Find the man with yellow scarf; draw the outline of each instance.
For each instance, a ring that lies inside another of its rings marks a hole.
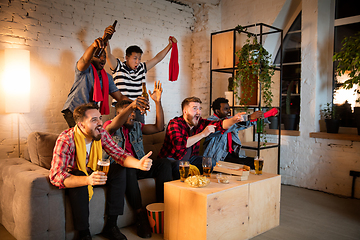
[[[106,184],[108,186],[106,206],[107,214],[107,221],[102,234],[109,239],[127,239],[120,231],[116,224],[118,215],[123,215],[126,177],[125,167],[132,168],[136,168],[147,172],[151,167],[152,161],[149,157],[153,152],[147,153],[144,157],[139,160],[129,155],[114,142],[109,134],[102,127],[102,118],[97,105],[89,103],[77,107],[74,111],[74,118],[76,126],[61,133],[58,138],[53,153],[53,157],[49,176],[51,183],[61,189],[65,187],[71,204],[75,231],[76,229],[79,233],[79,239],[91,239],[89,227],[89,205],[93,192],[93,186]],[[96,171],[97,160],[102,158],[102,149],[116,161],[111,164],[107,177],[103,172]]]

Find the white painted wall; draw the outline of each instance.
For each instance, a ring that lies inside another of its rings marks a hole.
[[[159,79],[163,84],[163,107],[165,111],[165,120],[169,121],[173,117],[181,114],[180,104],[183,99],[190,95],[192,74],[191,57],[191,50],[194,21],[193,9],[188,6],[184,6],[163,0],[91,0],[37,0],[29,1],[13,0],[9,1],[3,0],[0,4],[0,74],[2,81],[5,48],[20,48],[30,50],[31,66],[31,113],[21,114],[20,119],[21,145],[25,144],[28,133],[35,131],[44,131],[58,133],[66,129],[67,125],[60,112],[74,80],[75,63],[82,55],[85,49],[98,37],[102,36],[104,29],[118,19],[117,31],[111,40],[111,45],[115,56],[123,59],[126,48],[130,45],[137,44],[144,50],[142,61],[151,59],[168,44],[168,38],[171,34],[178,39],[180,73],[178,82],[168,82],[168,68],[170,53],[166,56],[164,60],[148,72],[147,79],[148,89],[152,90],[154,81]],[[0,157],[17,157],[17,116],[5,113],[3,88],[0,93],[0,133]],[[153,122],[155,118],[155,107],[152,102],[152,110],[146,118],[146,122]]]
[[[148,73],[148,88],[152,89],[152,85],[155,80],[161,80],[164,84],[164,99],[163,103],[166,121],[181,114],[180,105],[182,99],[191,95],[199,96],[203,100],[204,116],[208,114],[209,98],[209,84],[210,32],[258,22],[287,26],[286,21],[293,18],[290,9],[296,9],[299,0],[222,0],[220,6],[207,4],[183,6],[162,0],[153,0],[149,1],[111,0],[74,1],[70,0],[39,0],[27,1],[13,0],[0,2],[0,71],[2,75],[4,62],[4,49],[8,47],[19,47],[31,50],[31,112],[20,116],[22,145],[25,143],[27,135],[33,131],[46,131],[58,133],[67,127],[60,112],[74,78],[75,63],[81,56],[84,50],[97,37],[101,36],[104,28],[116,19],[120,22],[112,41],[112,47],[116,56],[122,58],[127,45],[138,44],[144,49],[143,60],[148,60],[166,46],[168,35],[175,35],[179,41],[180,76],[178,81],[173,83],[167,81],[169,55],[158,65]],[[360,142],[328,140],[309,138],[309,133],[319,130],[318,118],[320,105],[327,101],[329,96],[329,67],[331,54],[326,53],[326,49],[331,49],[331,41],[324,43],[331,31],[328,11],[333,0],[303,0],[300,4],[303,12],[302,41],[302,75],[300,137],[282,136],[281,147],[281,174],[283,183],[349,196],[351,191],[350,170],[360,170]],[[0,157],[17,157],[17,117],[5,113],[3,92],[0,96]],[[360,198],[360,181],[356,180],[356,197]],[[154,120],[154,110],[147,117],[148,123]]]
[[[290,136],[282,136],[281,145],[281,166],[282,183],[313,189],[346,196],[350,196],[352,179],[349,175],[350,170],[360,170],[360,142],[320,139],[310,138],[308,133],[319,131],[319,110],[321,105],[331,100],[331,57],[332,41],[331,35],[332,30],[331,13],[333,1],[323,0],[303,0],[299,2],[302,10],[302,76],[301,103],[300,136],[296,137]],[[267,1],[255,0],[251,1],[243,0],[221,0],[221,20],[222,29],[234,28],[238,24],[243,25],[261,22],[271,25],[275,22],[276,26],[282,25],[287,26],[283,21],[292,18],[290,10],[295,10],[299,1],[289,0],[279,0]],[[360,198],[360,179],[356,183],[355,197]],[[267,139],[274,141],[272,136]],[[276,54],[276,49],[272,54]]]

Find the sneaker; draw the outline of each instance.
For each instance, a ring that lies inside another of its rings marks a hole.
[[[138,236],[142,238],[151,238],[152,234],[152,233],[148,218],[145,211],[141,211],[141,212],[137,214],[137,219],[136,223],[137,231]]]
[[[127,240],[126,236],[120,232],[120,229],[116,226],[110,227],[106,227],[106,225],[102,233],[103,236],[111,240]]]

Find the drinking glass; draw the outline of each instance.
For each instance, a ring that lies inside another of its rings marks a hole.
[[[210,176],[212,169],[212,158],[210,157],[203,157],[202,162],[203,171],[203,175],[210,178]]]
[[[255,157],[254,162],[255,170],[255,174],[258,175],[262,175],[262,171],[264,162],[263,158],[259,157],[261,158]]]
[[[181,182],[184,182],[187,177],[188,177],[189,173],[190,164],[189,161],[182,161],[182,159],[179,163],[179,167],[180,177]]]
[[[107,175],[109,170],[110,162],[110,160],[108,159],[99,159],[97,163],[97,171],[100,171],[105,173],[105,175]]]

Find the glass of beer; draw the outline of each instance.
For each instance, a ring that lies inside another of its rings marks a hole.
[[[97,163],[97,171],[100,171],[105,173],[105,175],[107,175],[109,170],[110,164],[110,160],[108,159],[99,159]]]
[[[179,165],[180,178],[181,182],[184,182],[185,180],[189,175],[190,164],[189,161],[184,161],[180,160]]]
[[[255,174],[258,175],[262,175],[262,171],[264,162],[263,158],[259,157],[261,158],[255,157],[254,162],[255,170]]]
[[[203,157],[202,162],[203,171],[203,175],[210,178],[212,167],[212,158],[210,157]]]

